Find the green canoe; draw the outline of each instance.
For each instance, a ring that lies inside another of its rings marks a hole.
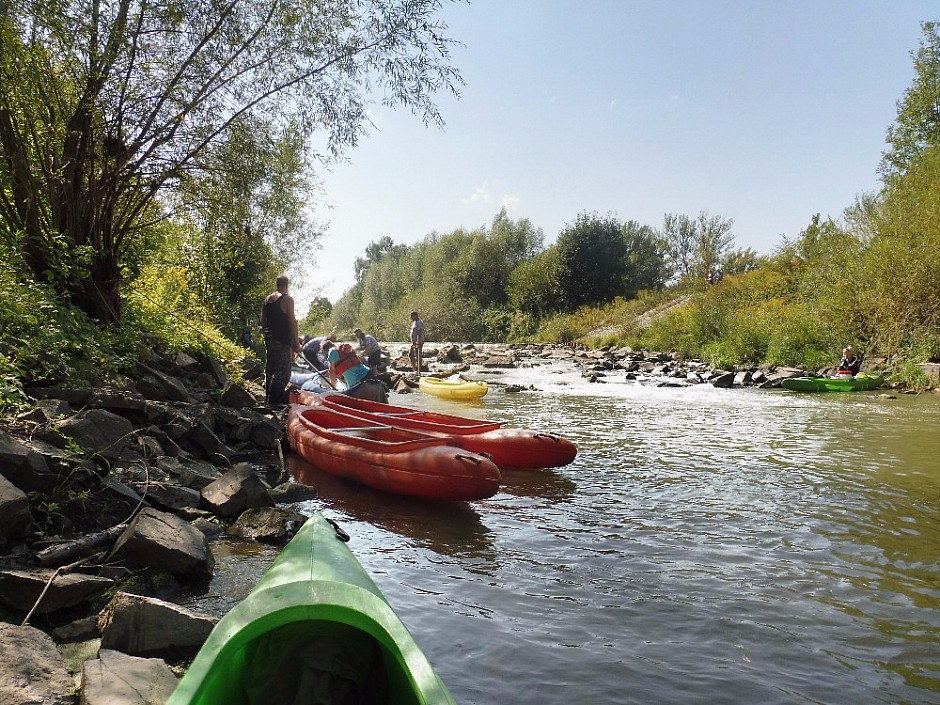
[[[318,512],[303,525],[249,595],[219,621],[166,705],[202,704],[209,705],[287,705],[294,702],[321,703],[455,704],[453,698],[419,647],[346,544],[344,532]]]
[[[884,379],[880,376],[862,373],[854,377],[796,377],[785,379],[780,383],[784,388],[795,391],[810,392],[840,392],[861,391],[874,389],[881,385]]]

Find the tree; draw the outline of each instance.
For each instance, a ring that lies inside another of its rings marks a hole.
[[[318,296],[313,299],[310,304],[306,316],[299,323],[302,332],[308,334],[317,330],[320,325],[330,317],[333,307],[329,299],[323,296]]]
[[[622,226],[622,234],[626,247],[623,297],[628,299],[635,298],[640,291],[661,289],[670,275],[666,259],[665,244],[653,228],[630,220]]]
[[[306,143],[317,130],[325,130],[327,155],[337,156],[356,143],[367,125],[365,98],[374,87],[383,88],[385,104],[408,106],[427,122],[442,122],[432,96],[441,88],[455,91],[461,77],[450,64],[446,28],[436,17],[440,0],[373,0],[321,3],[314,8],[305,0],[227,0],[208,6],[200,0],[153,4],[122,0],[66,0],[50,3],[27,1],[0,5],[0,180],[0,211],[30,271],[54,284],[94,317],[110,322],[120,317],[122,268],[126,255],[155,214],[154,204],[178,185],[180,179],[207,168],[200,160],[244,117],[264,115],[275,134],[295,128]]]
[[[710,273],[718,270],[723,257],[728,253],[734,240],[732,232],[733,220],[708,215],[707,211],[702,211],[695,220],[683,215],[665,214],[662,235],[668,255],[673,274],[681,280],[695,280],[704,281]]]
[[[889,180],[894,176],[906,173],[913,159],[931,145],[940,145],[940,24],[925,21],[922,25],[923,35],[919,49],[913,54],[915,76],[912,84],[898,103],[897,121],[888,129],[887,138],[889,149],[884,153],[881,168],[884,179]]]
[[[556,247],[563,264],[563,278],[565,310],[573,310],[581,306],[611,300],[624,292],[625,259],[627,252],[626,243],[622,235],[621,223],[612,217],[601,218],[595,214],[582,213],[576,217],[575,222],[564,229],[557,239]]]

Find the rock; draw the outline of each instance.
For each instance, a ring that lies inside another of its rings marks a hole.
[[[277,486],[270,491],[270,495],[276,504],[282,504],[308,500],[318,497],[318,492],[315,487],[296,482],[289,482]]]
[[[31,520],[29,501],[25,493],[0,474],[0,544],[5,539],[21,536],[26,530]]]
[[[460,351],[455,345],[445,345],[438,353],[436,358],[439,363],[449,364],[462,363],[463,361]]]
[[[203,500],[218,514],[225,517],[235,517],[247,509],[274,506],[274,502],[267,488],[248,463],[239,463],[219,479],[203,488],[202,493]]]
[[[39,630],[29,626],[17,626],[0,621],[0,705],[75,705],[77,699],[72,694],[74,686],[63,659],[58,652],[51,637]]]
[[[140,367],[147,372],[137,383],[137,391],[146,398],[161,401],[177,401],[192,404],[196,403],[195,397],[191,394],[182,381],[178,379],[145,365]]]
[[[233,382],[226,382],[219,400],[220,404],[224,406],[239,409],[247,409],[256,406],[257,402],[255,398],[242,386]]]
[[[92,409],[79,413],[57,424],[56,429],[76,442],[85,451],[109,459],[117,459],[130,441],[135,431],[130,421],[123,417],[102,409]]]
[[[45,589],[46,593],[36,608],[37,613],[43,614],[78,605],[95,596],[99,595],[113,586],[113,580],[79,573],[60,573],[49,585],[49,580],[54,574],[53,570],[43,569],[0,570],[0,602],[18,611],[27,612],[33,608]]]
[[[182,461],[174,457],[166,456],[157,459],[156,463],[159,468],[170,475],[176,477],[178,482],[183,486],[201,490],[222,476],[220,470],[213,465],[204,461],[194,460]]]
[[[781,386],[781,382],[785,379],[804,375],[805,371],[797,368],[779,367],[772,371],[768,372],[765,377],[758,385],[762,388],[777,388]]]
[[[219,361],[211,356],[206,356],[203,361],[203,367],[211,376],[215,382],[217,387],[221,388],[225,387],[228,382],[228,376],[225,370],[219,362]]]
[[[212,618],[159,599],[122,592],[117,594],[99,615],[98,626],[101,636],[101,649],[112,649],[135,656],[160,656],[177,662],[193,656],[203,644],[217,621]]]
[[[752,378],[750,370],[742,370],[735,373],[733,385],[736,386],[744,386],[751,382]]]
[[[163,509],[174,512],[186,507],[197,507],[202,499],[200,491],[192,488],[179,486],[174,484],[151,483],[147,485],[134,485],[139,492],[146,492],[146,496],[150,503]]]
[[[114,650],[102,649],[97,659],[89,659],[84,663],[81,680],[81,705],[148,705],[165,703],[178,685],[178,679],[163,660],[155,658],[143,658],[127,655]]]
[[[200,421],[192,425],[182,436],[179,440],[180,444],[191,452],[199,454],[210,460],[222,458],[229,459],[235,456],[235,452],[225,445],[222,441],[206,423]]]
[[[733,388],[735,374],[733,372],[723,371],[716,371],[716,374],[709,380],[714,387],[719,388]]]
[[[285,544],[289,538],[288,529],[288,522],[303,524],[309,517],[291,510],[271,507],[245,510],[227,531],[227,535],[256,540],[260,542],[275,544]]]
[[[100,634],[98,630],[98,615],[91,616],[82,618],[51,630],[50,634],[56,642],[60,644],[67,643],[74,643],[88,641],[99,638]]]
[[[940,363],[934,362],[929,362],[927,363],[921,363],[919,367],[921,371],[926,377],[937,380],[940,380]]]
[[[210,579],[214,566],[214,559],[204,534],[187,522],[171,514],[148,508],[142,510],[118,539],[109,559],[113,561],[122,561],[132,566],[145,567],[158,566],[168,571],[184,582],[196,582]]]
[[[38,491],[42,492],[50,490],[56,484],[58,477],[50,468],[44,457],[34,449],[15,438],[5,431],[0,430],[0,474],[19,489],[25,492]]]

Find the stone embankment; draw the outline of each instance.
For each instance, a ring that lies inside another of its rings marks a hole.
[[[283,459],[286,448],[283,411],[261,407],[260,365],[251,359],[243,360],[244,384],[233,383],[215,361],[179,355],[174,361],[157,360],[142,368],[137,379],[116,379],[94,390],[55,386],[28,389],[36,406],[0,432],[0,703],[78,703],[116,705],[164,702],[177,683],[177,676],[205,640],[216,619],[185,610],[171,601],[184,585],[205,584],[213,576],[212,538],[224,533],[280,545],[288,539],[291,525],[306,518],[296,510],[296,502],[313,497],[315,490],[290,482]],[[594,350],[560,345],[446,345],[426,346],[424,371],[439,375],[532,366],[565,360],[584,378],[602,385],[609,376],[660,385],[773,386],[803,370],[770,368],[724,371],[674,355],[616,348]],[[392,390],[405,394],[415,387],[405,345],[390,343],[384,380]],[[538,389],[494,382],[495,391],[538,393]]]

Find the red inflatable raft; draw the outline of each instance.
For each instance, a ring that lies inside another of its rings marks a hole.
[[[490,497],[497,493],[501,480],[499,469],[487,458],[459,447],[448,445],[446,439],[384,424],[341,413],[324,406],[313,408],[292,403],[288,416],[288,434],[292,448],[306,460],[327,473],[352,480],[381,491],[430,499],[447,500],[476,500]]]
[[[350,397],[341,393],[300,391],[294,393],[293,400],[302,404],[329,408],[373,422],[448,438],[452,444],[474,453],[487,454],[499,468],[553,468],[571,463],[577,455],[577,446],[562,436],[530,430],[501,428],[501,423],[420,410]]]

